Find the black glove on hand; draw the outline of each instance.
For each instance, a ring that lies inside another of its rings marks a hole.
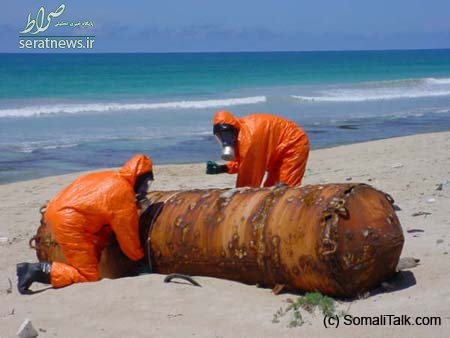
[[[206,170],[206,174],[215,174],[226,173],[228,172],[228,168],[227,165],[218,165],[216,162],[212,161],[208,161],[207,163]]]

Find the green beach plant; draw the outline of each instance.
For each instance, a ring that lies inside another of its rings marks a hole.
[[[289,298],[285,301],[290,304],[284,309],[281,307],[277,310],[273,316],[272,323],[279,323],[281,318],[285,316],[288,313],[292,313],[291,317],[288,324],[290,328],[301,326],[306,322],[302,314],[301,309],[311,314],[314,314],[317,308],[321,312],[323,316],[342,316],[346,314],[345,310],[337,312],[335,300],[327,296],[322,295],[320,292],[311,292],[299,297],[295,301]]]

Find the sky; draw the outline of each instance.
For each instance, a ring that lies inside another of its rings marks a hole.
[[[53,21],[48,33],[54,35],[95,35],[95,52],[176,52],[265,51],[414,49],[439,48],[450,48],[450,0],[308,0],[228,0],[224,1],[210,0],[133,0],[125,1],[103,0],[8,0],[0,6],[0,52],[18,52],[18,33],[25,28],[29,12],[34,16],[42,5],[47,13],[55,10],[63,3],[66,7],[64,13]],[[95,26],[71,28],[53,27],[58,20],[74,22],[91,21]]]

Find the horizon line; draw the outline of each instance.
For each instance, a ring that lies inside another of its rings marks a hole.
[[[0,54],[222,54],[245,53],[301,53],[324,52],[372,52],[395,51],[439,51],[450,50],[450,47],[443,47],[441,48],[404,48],[395,49],[391,48],[385,49],[337,49],[297,50],[271,50],[249,51],[244,50],[228,51],[98,51],[78,52],[72,51],[59,52],[57,51],[51,52],[41,51],[43,52],[13,51],[1,51]]]

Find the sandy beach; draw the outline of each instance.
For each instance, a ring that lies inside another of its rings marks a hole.
[[[391,195],[400,209],[397,213],[403,228],[405,240],[402,256],[420,259],[419,266],[402,273],[402,277],[392,290],[375,292],[368,297],[339,303],[338,308],[356,316],[376,316],[380,315],[435,316],[441,318],[441,326],[341,326],[337,328],[324,328],[321,314],[307,317],[307,321],[302,327],[288,328],[289,314],[278,323],[272,323],[273,314],[281,307],[287,307],[286,299],[299,296],[292,294],[273,295],[270,290],[230,281],[196,276],[203,288],[181,283],[163,283],[164,276],[156,274],[73,285],[62,289],[49,288],[42,292],[26,296],[20,295],[16,287],[15,264],[24,261],[37,261],[34,250],[28,248],[28,241],[34,235],[39,224],[39,208],[80,173],[0,185],[0,338],[14,337],[21,324],[26,318],[30,319],[41,337],[283,337],[317,336],[403,337],[445,337],[450,325],[450,131],[375,141],[312,151],[303,185],[324,183],[355,182],[367,183]],[[174,165],[160,166],[156,162],[154,190],[165,190],[220,187],[234,187],[235,175],[205,175],[205,164]],[[39,290],[46,287],[36,282],[32,289]]]

